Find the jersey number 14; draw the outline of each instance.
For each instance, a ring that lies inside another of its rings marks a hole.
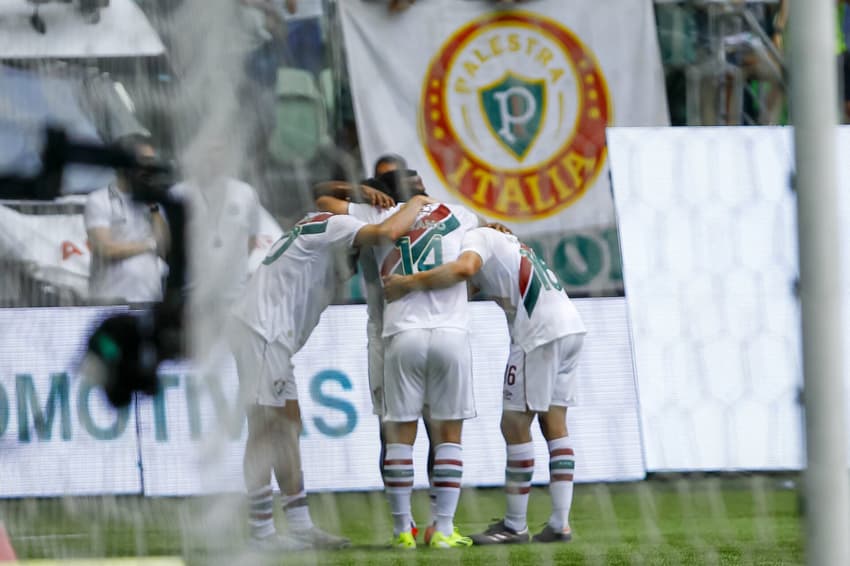
[[[442,245],[442,236],[439,234],[432,234],[425,240],[417,241],[415,245],[411,245],[411,241],[410,237],[406,236],[399,238],[395,243],[395,247],[399,250],[402,274],[409,275],[430,270],[442,265],[443,260]]]

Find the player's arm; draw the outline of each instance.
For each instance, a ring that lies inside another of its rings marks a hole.
[[[358,185],[342,181],[326,181],[315,184],[312,191],[319,211],[331,212],[337,214],[347,214],[349,202],[370,204],[385,209],[395,205],[394,199],[384,193],[366,185]]]
[[[354,245],[359,247],[376,245],[388,242],[393,242],[408,232],[415,222],[422,206],[436,202],[429,197],[422,195],[417,195],[407,202],[394,214],[379,224],[368,224],[360,229],[355,237]]]
[[[114,241],[111,236],[111,230],[107,227],[91,227],[87,232],[88,239],[92,252],[96,255],[103,258],[113,260],[120,260],[146,253],[156,253],[158,247],[156,239],[152,237],[146,240],[139,241],[121,242]]]
[[[433,269],[406,276],[398,275],[390,275],[384,279],[384,292],[388,303],[398,299],[411,292],[417,291],[447,288],[468,280],[480,271],[483,264],[481,256],[473,251],[465,251],[454,261],[442,265]]]

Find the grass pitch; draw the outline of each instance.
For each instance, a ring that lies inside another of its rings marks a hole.
[[[483,547],[445,551],[422,548],[408,553],[383,549],[391,534],[391,518],[382,492],[319,494],[310,496],[314,521],[328,530],[351,537],[354,548],[336,552],[300,552],[278,557],[251,555],[245,549],[245,514],[243,500],[236,496],[184,498],[112,497],[0,500],[0,515],[20,559],[180,555],[189,565],[246,564],[340,564],[495,565],[500,564],[533,565],[561,564],[594,565],[678,565],[729,564],[787,565],[804,563],[800,513],[796,478],[765,476],[746,477],[666,478],[627,484],[577,485],[571,517],[575,540],[568,544]],[[464,534],[479,532],[504,512],[504,497],[499,489],[464,489],[456,522]],[[532,532],[538,531],[548,518],[549,502],[545,488],[533,489],[528,517]],[[414,493],[414,514],[422,521],[428,514],[426,492]]]

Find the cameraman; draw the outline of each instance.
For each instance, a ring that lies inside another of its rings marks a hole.
[[[84,219],[92,256],[89,286],[90,300],[95,303],[139,303],[160,301],[162,297],[162,275],[160,267],[160,258],[165,256],[169,240],[168,227],[157,205],[138,202],[132,199],[132,186],[138,180],[135,173],[120,169],[113,184],[88,194],[85,208]],[[120,139],[118,143],[130,152],[135,153],[140,163],[155,162],[156,153],[148,138],[134,135]]]

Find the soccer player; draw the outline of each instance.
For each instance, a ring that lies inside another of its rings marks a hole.
[[[384,458],[383,475],[394,522],[393,547],[415,549],[416,542],[411,530],[411,497],[414,473],[412,456],[418,421],[425,406],[429,407],[434,450],[433,489],[436,494],[435,508],[435,529],[428,543],[431,547],[448,548],[469,546],[473,542],[454,529],[453,520],[459,498],[463,464],[461,437],[463,420],[475,416],[471,377],[471,354],[469,342],[467,293],[465,284],[460,283],[450,288],[423,292],[386,305],[383,318],[384,357],[383,416],[387,443]],[[439,266],[443,261],[457,258],[464,233],[479,225],[479,219],[465,208],[455,205],[433,204],[423,208],[413,229],[392,243],[375,247],[376,264],[383,277],[395,272],[412,274]],[[321,207],[334,212],[346,212],[368,222],[376,222],[390,214],[370,206],[353,204],[330,197],[322,197]],[[404,184],[412,194],[424,194],[420,183]]]
[[[249,282],[244,295],[233,307],[235,320],[229,335],[240,381],[240,394],[246,406],[249,433],[243,460],[243,470],[250,506],[251,544],[258,549],[271,551],[304,548],[339,548],[350,544],[347,539],[328,534],[314,526],[308,510],[301,469],[299,442],[301,423],[294,372],[291,359],[304,345],[330,301],[337,275],[337,259],[354,247],[364,247],[393,241],[408,230],[424,205],[432,201],[423,196],[412,200],[380,223],[366,224],[350,216],[316,213],[308,215],[276,243]],[[277,537],[273,519],[271,477],[272,470],[281,488],[283,507],[289,527],[289,537]]]
[[[575,404],[576,368],[586,329],[574,305],[565,293],[558,278],[533,251],[513,236],[486,227],[470,231],[465,237],[459,259],[431,270],[409,275],[391,275],[384,280],[387,301],[402,300],[426,291],[453,287],[467,280],[503,307],[508,320],[511,338],[511,348],[504,379],[501,429],[507,445],[506,482],[507,511],[503,519],[493,524],[483,533],[471,536],[476,544],[521,543],[530,541],[526,518],[528,499],[534,465],[534,454],[530,428],[535,416],[548,443],[552,513],[546,526],[533,539],[537,542],[570,541],[569,513],[572,500],[575,457],[566,424],[567,407]]]
[[[379,468],[383,476],[383,464],[386,451],[386,436],[383,420],[384,405],[383,400],[384,349],[383,324],[384,294],[373,248],[364,248],[359,255],[359,265],[365,282],[367,309],[367,347],[368,375],[373,411],[379,420],[379,435],[380,439]],[[392,186],[383,181],[390,174],[402,175],[409,168],[404,158],[396,154],[386,154],[379,157],[374,164],[373,177],[365,181],[363,186],[359,188],[345,181],[329,181],[317,184],[314,188],[314,193],[317,199],[317,206],[321,211],[326,203],[321,197],[326,196],[333,196],[350,202],[354,200],[365,200],[375,206],[386,209],[395,205],[395,199],[400,198]],[[423,420],[429,441],[429,451],[427,468],[429,481],[433,479],[433,463],[434,453],[431,444],[431,431],[426,409]],[[425,529],[425,540],[428,544],[434,531],[433,520],[436,516],[436,493],[432,487],[429,493],[432,520]],[[419,533],[414,520],[410,529],[414,539]],[[386,195],[385,199],[378,198],[370,188]],[[343,207],[338,208],[338,212],[343,213],[348,211]],[[358,191],[369,194],[358,195]],[[330,205],[339,204],[332,201]]]

